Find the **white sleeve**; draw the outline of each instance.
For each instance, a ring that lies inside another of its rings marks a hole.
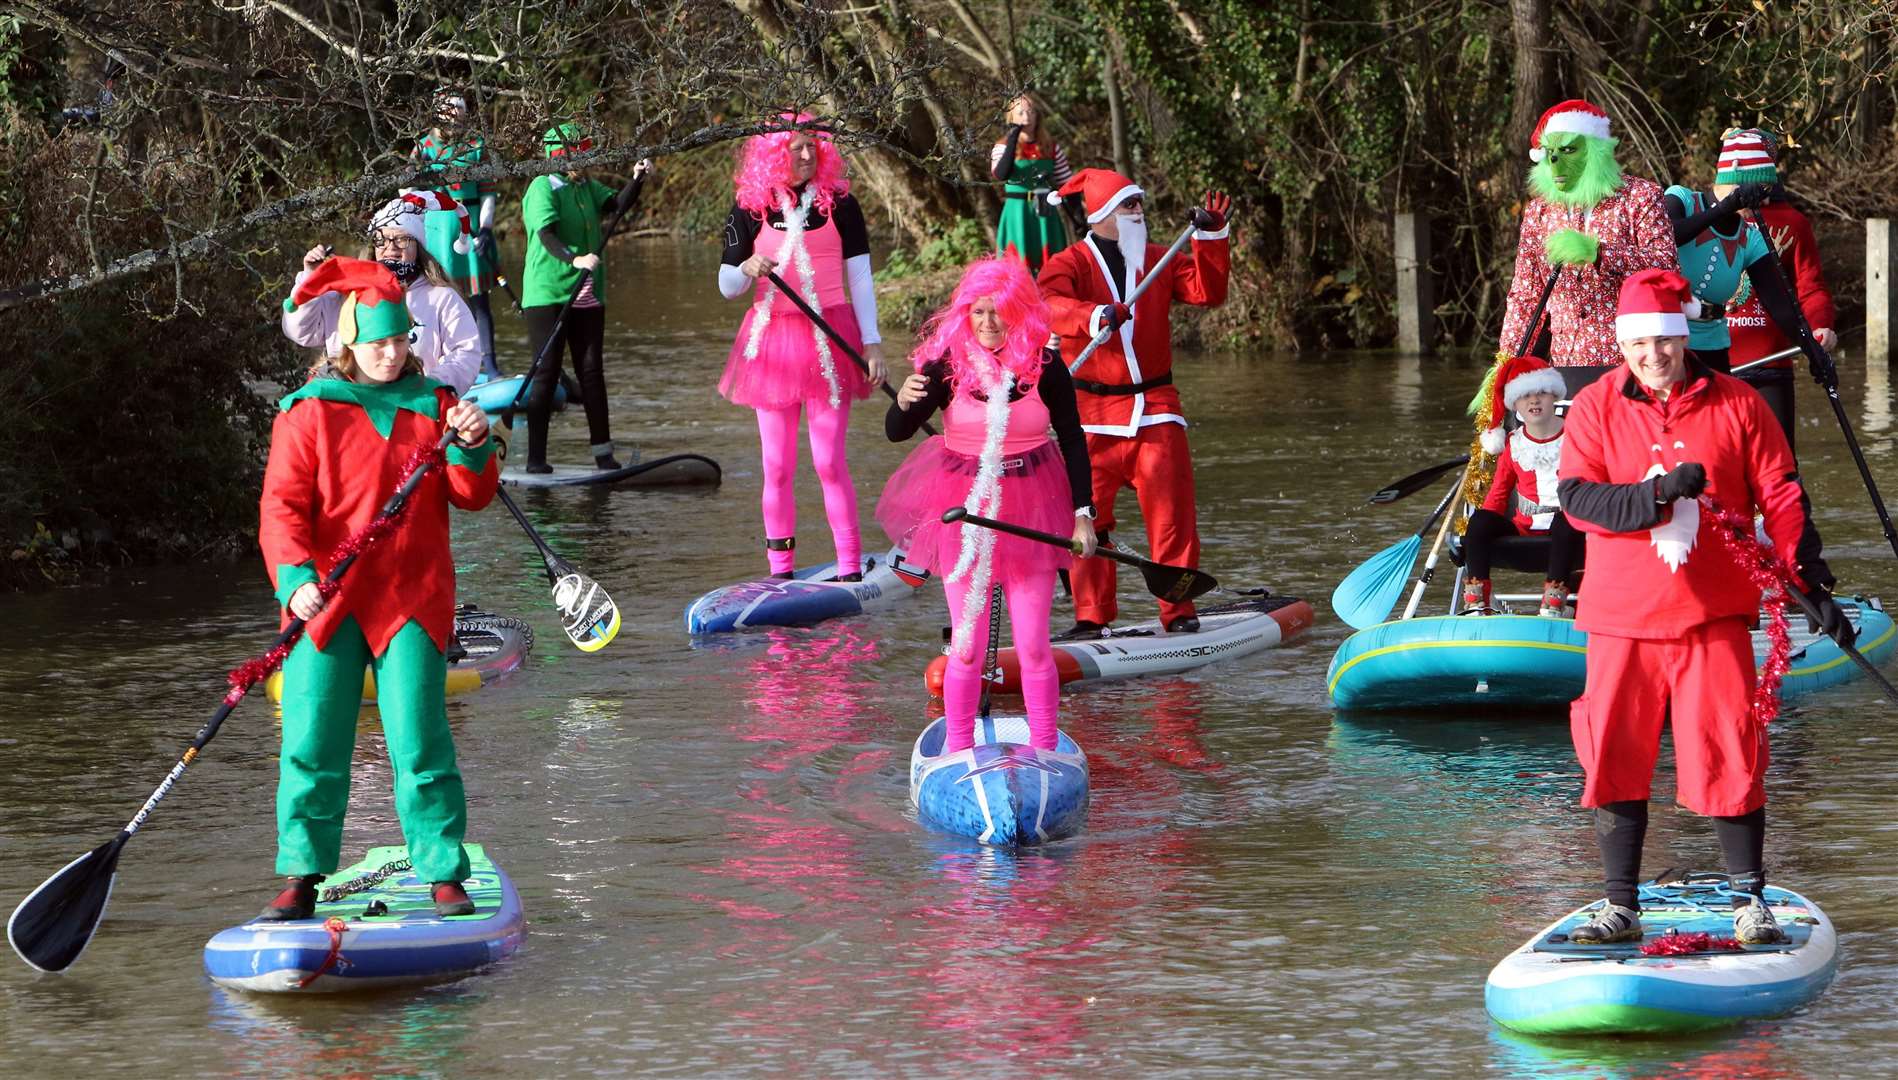
[[[441,351],[438,357],[422,357],[425,374],[449,386],[459,398],[471,388],[481,368],[478,328],[470,308],[455,289],[433,285],[425,297],[418,297],[419,289],[409,291],[411,304],[429,309],[415,314],[435,320],[437,337]]]
[[[281,328],[286,337],[297,345],[312,348],[322,348],[326,355],[333,357],[341,354],[340,342],[335,335],[341,298],[335,293],[324,293],[292,311],[285,311],[281,318]],[[300,284],[310,275],[308,270],[298,272],[295,283]]]
[[[718,282],[721,293],[728,300],[738,299],[754,288],[755,282],[738,267],[725,264],[719,266]]]
[[[845,264],[847,284],[851,305],[856,316],[863,344],[867,345],[880,343],[881,339],[874,291],[873,274],[870,256],[866,254],[850,257]]]

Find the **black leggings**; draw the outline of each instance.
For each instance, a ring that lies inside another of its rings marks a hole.
[[[526,407],[528,426],[528,463],[544,463],[553,395],[562,367],[562,345],[571,353],[582,396],[595,456],[610,452],[611,441],[603,366],[604,307],[576,308],[570,309],[560,328],[560,341],[553,345],[534,376]],[[537,356],[551,334],[562,305],[536,305],[521,310],[529,329],[531,346]]]
[[[1604,893],[1611,902],[1638,910],[1637,897],[1642,849],[1649,818],[1647,801],[1641,800],[1605,803],[1594,810],[1595,829],[1604,871]],[[1762,895],[1765,882],[1763,859],[1765,815],[1764,806],[1744,815],[1713,818],[1714,830],[1722,851],[1723,863],[1736,894]],[[1734,907],[1746,902],[1743,896],[1733,897]]]
[[[1756,370],[1738,376],[1761,395],[1777,419],[1791,449],[1797,454],[1795,438],[1795,378],[1792,372],[1781,369],[1761,373]]]
[[[1468,578],[1490,579],[1492,563],[1491,545],[1499,538],[1521,535],[1512,519],[1486,509],[1477,509],[1468,520],[1464,538],[1465,564]],[[1558,511],[1554,515],[1548,534],[1551,544],[1546,580],[1566,581],[1573,572],[1582,549],[1583,535],[1567,522],[1566,515]]]

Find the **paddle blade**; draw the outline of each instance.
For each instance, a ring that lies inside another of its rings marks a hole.
[[[1373,504],[1386,504],[1401,500],[1429,485],[1439,477],[1452,470],[1467,465],[1468,454],[1419,471],[1393,482],[1370,496],[1367,502]]]
[[[1348,625],[1360,630],[1386,621],[1409,580],[1410,570],[1422,543],[1421,533],[1413,535],[1373,556],[1341,581],[1332,594],[1331,603],[1334,610]]]
[[[1160,599],[1172,603],[1183,603],[1194,599],[1218,587],[1218,580],[1200,570],[1147,562],[1140,567],[1144,581],[1151,594]]]
[[[563,561],[554,560],[549,563],[550,574],[556,579],[552,591],[554,601],[561,614],[563,629],[575,646],[584,652],[594,652],[603,648],[616,637],[621,625],[621,615],[610,595],[596,582]]]
[[[7,924],[8,941],[23,961],[41,972],[63,972],[80,958],[97,930],[116,878],[116,866],[126,838],[123,834],[72,861],[45,881],[17,906]]]

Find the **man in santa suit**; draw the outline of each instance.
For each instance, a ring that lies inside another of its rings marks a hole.
[[[1703,506],[1701,498],[1749,522],[1759,513],[1781,565],[1801,586],[1832,578],[1817,550],[1801,550],[1801,484],[1789,447],[1764,399],[1740,380],[1711,370],[1686,351],[1691,292],[1679,273],[1649,269],[1631,275],[1621,288],[1616,325],[1626,363],[1577,393],[1567,418],[1559,475],[1559,500],[1571,522],[1587,534],[1588,566],[1578,598],[1577,627],[1589,634],[1585,692],[1570,708],[1573,742],[1585,775],[1582,804],[1593,808],[1607,899],[1570,937],[1580,944],[1640,939],[1637,887],[1651,783],[1664,720],[1672,727],[1677,764],[1677,801],[1693,813],[1712,817],[1735,897],[1734,937],[1746,945],[1778,941],[1780,930],[1763,901],[1764,778],[1768,761],[1768,717],[1752,707],[1756,668],[1748,627],[1757,617],[1761,594]],[[1805,586],[1830,636],[1849,643],[1853,630],[1824,586]]]
[[[1121,488],[1132,485],[1145,520],[1151,557],[1161,563],[1196,568],[1199,554],[1193,475],[1183,412],[1171,372],[1170,313],[1174,301],[1214,308],[1226,300],[1230,263],[1228,227],[1231,199],[1211,191],[1193,212],[1195,230],[1190,251],[1184,250],[1156,274],[1130,309],[1126,301],[1167,249],[1148,242],[1142,188],[1112,170],[1086,168],[1049,196],[1050,202],[1080,194],[1090,231],[1082,241],[1050,257],[1037,278],[1065,361],[1071,364],[1104,328],[1113,333],[1075,372],[1074,384],[1092,467],[1094,503],[1103,544],[1115,523],[1115,501]],[[1078,560],[1071,574],[1077,621],[1066,637],[1098,636],[1117,616],[1115,564],[1104,558]],[[1160,602],[1162,624],[1170,632],[1194,632],[1200,627],[1192,603]]]

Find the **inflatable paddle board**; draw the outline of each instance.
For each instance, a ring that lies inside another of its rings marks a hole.
[[[474,691],[522,667],[533,642],[532,630],[524,620],[482,612],[465,604],[455,615],[455,633],[462,652],[450,658],[444,692],[450,697]],[[266,691],[273,702],[281,702],[283,677],[280,671],[271,673],[266,682]],[[365,669],[363,688],[363,705],[375,705],[376,686],[373,670]]]
[[[1731,943],[1732,915],[1724,874],[1690,874],[1668,882],[1641,886],[1643,942],[1596,946],[1573,944],[1566,936],[1604,902],[1599,900],[1557,920],[1500,962],[1489,975],[1485,991],[1486,1009],[1496,1022],[1514,1031],[1539,1035],[1598,1034],[1669,1034],[1714,1028],[1788,1013],[1814,1000],[1832,980],[1837,966],[1837,939],[1833,925],[1818,906],[1794,891],[1769,885],[1764,893],[1786,939],[1779,945],[1718,948],[1719,938]],[[1641,949],[1660,938],[1705,932],[1715,939],[1706,949],[1679,955],[1644,955]]]
[[[835,561],[797,571],[793,579],[760,578],[721,587],[699,597],[685,610],[685,628],[690,635],[704,635],[767,627],[801,627],[877,609],[912,596],[928,580],[929,572],[902,565],[902,550],[893,547],[885,556],[866,556],[860,582],[835,582]]]
[[[287,922],[254,921],[219,932],[205,946],[204,963],[211,980],[224,987],[259,992],[336,992],[448,980],[471,974],[514,953],[525,934],[521,901],[512,883],[477,844],[469,843],[470,876],[463,884],[477,909],[474,915],[443,918],[435,914],[429,886],[408,869],[406,846],[373,847],[359,863],[332,874],[321,896],[350,890],[333,900],[320,900],[313,919]]]
[[[550,473],[528,473],[518,467],[510,467],[501,474],[501,483],[519,487],[607,486],[623,487],[716,486],[722,481],[722,470],[714,460],[699,454],[685,453],[639,462],[610,471],[591,467],[555,465]]]
[[[462,397],[477,404],[489,415],[499,415],[516,397],[525,376],[515,375],[477,383]],[[565,385],[556,382],[552,407],[555,411],[564,410],[568,400]],[[526,402],[524,397],[516,416],[524,416]]]
[[[1087,757],[1065,732],[1059,734],[1056,750],[1038,750],[1029,745],[1029,731],[1025,717],[1001,716],[976,720],[974,748],[946,755],[941,754],[946,724],[941,717],[926,727],[915,743],[910,766],[910,793],[920,821],[931,828],[998,846],[1026,846],[1076,835],[1084,826],[1089,798]]]
[[[1313,609],[1305,600],[1268,595],[1256,599],[1198,609],[1201,629],[1194,633],[1168,633],[1157,620],[1112,629],[1098,639],[1056,641],[1052,646],[1061,684],[1179,673],[1277,646],[1300,636],[1314,621]],[[1021,691],[1019,662],[1014,648],[1005,648],[997,654],[1003,677],[994,692],[1019,695]],[[938,656],[927,665],[925,685],[933,696],[941,696],[947,656]]]

